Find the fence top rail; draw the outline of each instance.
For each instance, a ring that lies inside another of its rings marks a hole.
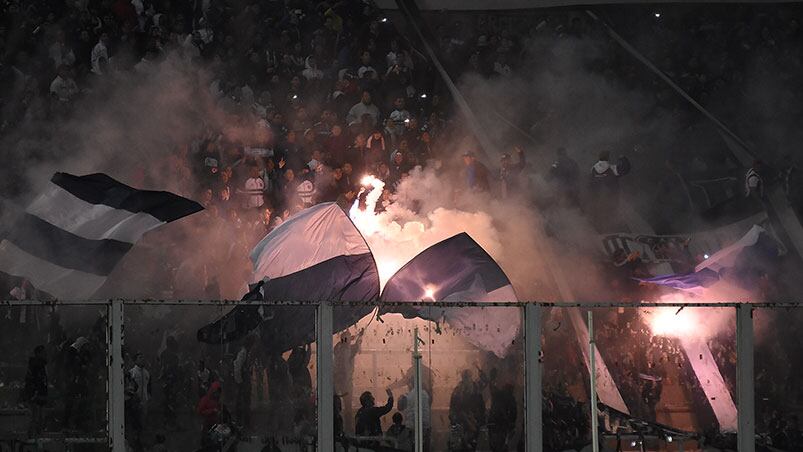
[[[629,302],[587,302],[531,301],[499,302],[457,301],[439,301],[435,302],[417,301],[339,301],[331,302],[296,300],[268,301],[236,300],[170,299],[132,299],[116,298],[111,299],[77,300],[0,300],[0,305],[12,306],[31,305],[50,306],[110,305],[115,302],[125,305],[145,305],[168,306],[174,305],[197,306],[230,306],[247,305],[260,306],[264,305],[277,306],[317,306],[324,302],[336,307],[345,306],[366,306],[381,307],[410,306],[424,306],[437,308],[452,307],[523,307],[529,305],[536,305],[544,307],[571,308],[651,308],[658,307],[721,308],[734,308],[739,306],[748,305],[754,308],[803,308],[803,302],[744,302],[732,301],[710,302],[657,302],[651,301]]]

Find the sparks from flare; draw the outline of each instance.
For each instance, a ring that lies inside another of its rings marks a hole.
[[[649,327],[653,335],[683,339],[696,338],[705,338],[711,329],[709,323],[713,322],[715,313],[711,312],[711,309],[687,308],[680,308],[676,306],[669,306],[665,307],[657,307],[641,311],[642,316]],[[660,301],[678,303],[695,301],[678,294],[671,294],[660,297]]]
[[[694,332],[696,321],[690,311],[685,309],[678,312],[678,307],[659,307],[652,309],[650,313],[646,314],[647,320],[653,335],[678,338],[688,336]]]
[[[361,178],[362,189],[349,211],[349,216],[354,224],[367,240],[376,260],[381,287],[410,259],[423,249],[419,243],[408,238],[421,235],[425,230],[424,224],[416,221],[406,222],[403,226],[391,220],[390,215],[376,214],[376,205],[382,195],[385,185],[383,181],[372,175],[366,175]],[[360,207],[360,198],[364,195],[364,209]]]

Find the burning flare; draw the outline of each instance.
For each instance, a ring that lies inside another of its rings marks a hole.
[[[376,208],[382,197],[385,186],[384,182],[372,175],[366,175],[361,180],[363,187],[360,194],[349,210],[349,217],[366,240],[377,263],[381,288],[405,264],[428,247],[462,232],[468,233],[486,250],[492,255],[498,255],[502,248],[489,215],[481,211],[469,212],[441,207],[428,210],[412,210],[409,206],[412,200],[420,200],[424,198],[432,205],[433,200],[446,198],[448,188],[432,174],[414,170],[406,181],[401,183],[390,204],[385,204],[382,212],[377,213]],[[421,287],[421,300],[435,299],[438,287]]]

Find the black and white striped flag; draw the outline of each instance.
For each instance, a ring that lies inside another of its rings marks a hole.
[[[204,209],[198,203],[168,192],[140,190],[125,185],[104,174],[77,176],[57,172],[51,179],[51,185],[47,191],[36,199],[16,220],[0,244],[0,270],[11,275],[27,278],[38,289],[62,299],[85,299],[90,297],[102,286],[112,269],[145,233],[159,226]]]

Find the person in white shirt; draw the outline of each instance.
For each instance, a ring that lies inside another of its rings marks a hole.
[[[140,404],[140,411],[143,427],[145,424],[145,419],[147,416],[148,403],[151,395],[150,378],[150,374],[145,368],[142,353],[137,353],[135,357],[135,364],[129,371],[129,376],[136,384],[136,396],[138,397]]]
[[[249,178],[245,181],[244,194],[246,197],[246,208],[261,208],[264,204],[264,198],[263,194],[265,189],[265,182],[260,176],[260,172],[258,167],[254,165],[251,169]]]
[[[107,33],[102,33],[99,40],[92,50],[90,60],[92,72],[99,75],[103,74],[103,69],[100,63],[101,58],[105,58],[107,62],[109,58],[108,49],[109,38]]]
[[[399,400],[399,409],[402,413],[407,424],[415,432],[416,394],[412,378],[408,383],[409,391]],[[421,395],[422,407],[422,420],[424,444],[428,444],[432,429],[431,420],[431,399],[429,394],[424,388],[422,383]]]
[[[233,375],[237,391],[236,408],[236,412],[237,418],[241,425],[247,428],[250,427],[251,378],[252,369],[250,352],[255,340],[255,336],[247,336],[244,340],[237,354],[233,364]]]
[[[57,98],[60,102],[67,103],[77,94],[79,90],[77,85],[71,76],[69,68],[65,66],[60,66],[57,77],[52,81],[49,89],[51,94]]]
[[[315,58],[312,56],[308,56],[305,61],[305,68],[302,73],[306,80],[318,80],[322,79],[324,74],[318,67]]]
[[[372,102],[371,95],[368,90],[363,90],[361,101],[353,106],[349,111],[346,118],[348,123],[351,124],[359,122],[362,118],[364,114],[370,115],[372,125],[375,126],[380,115],[379,109]]]

